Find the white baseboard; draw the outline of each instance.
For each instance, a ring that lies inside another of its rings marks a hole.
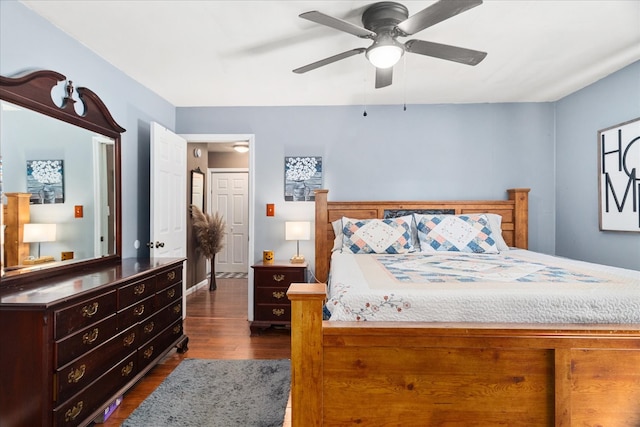
[[[207,279],[205,279],[195,285],[191,287],[186,290],[186,296],[198,290],[198,289],[208,287],[209,283],[208,277]]]

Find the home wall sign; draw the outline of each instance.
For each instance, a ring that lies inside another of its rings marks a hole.
[[[310,156],[298,156],[296,157],[285,157],[285,201],[315,201],[315,196],[314,190],[322,188],[322,158]]]
[[[599,181],[599,216],[600,230],[606,230],[640,232],[640,118],[639,118],[598,131],[598,141],[599,163],[598,167]]]

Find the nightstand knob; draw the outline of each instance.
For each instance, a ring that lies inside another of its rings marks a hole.
[[[277,299],[280,299],[285,297],[285,292],[283,291],[274,291],[272,294],[273,297]]]
[[[285,310],[283,309],[273,309],[272,312],[275,316],[282,316],[285,312]]]
[[[285,279],[285,275],[283,274],[274,274],[273,277],[274,281],[279,282],[283,281]]]

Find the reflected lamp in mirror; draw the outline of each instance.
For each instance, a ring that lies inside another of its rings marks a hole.
[[[310,222],[306,221],[285,221],[285,240],[297,240],[297,250],[295,255],[291,257],[290,262],[293,263],[304,263],[305,259],[303,255],[300,254],[299,247],[299,240],[310,240]]]
[[[26,264],[34,264],[53,261],[55,259],[51,256],[41,257],[40,250],[40,246],[41,242],[52,242],[56,240],[56,224],[42,224],[26,223],[23,227],[23,243],[38,243],[37,257],[31,257],[23,262]]]

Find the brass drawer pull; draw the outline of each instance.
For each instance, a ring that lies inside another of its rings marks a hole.
[[[167,273],[167,280],[172,281],[175,279],[176,275],[175,271],[170,271],[172,272]]]
[[[167,291],[167,295],[169,298],[173,298],[174,297],[176,292],[175,293],[175,289],[171,289]]]
[[[73,369],[68,375],[68,383],[77,383],[84,375],[86,371],[86,366],[87,365],[83,364],[79,368]]]
[[[134,308],[133,313],[136,316],[142,316],[145,310],[145,305],[143,304],[140,305]]]
[[[82,338],[82,342],[85,344],[91,344],[97,340],[99,334],[99,330],[98,328],[94,328],[91,332],[88,332],[84,334]]]
[[[176,325],[175,327],[174,325],[173,332],[175,334],[177,334],[181,332],[181,327],[180,325]]]
[[[122,340],[125,347],[129,347],[130,346],[134,343],[135,339],[135,332],[133,332]]]
[[[83,307],[82,310],[82,316],[85,317],[89,317],[89,318],[93,316],[97,313],[99,307],[99,303],[98,302],[94,302],[91,304]]]
[[[145,359],[149,359],[153,355],[154,349],[154,348],[155,347],[151,346],[143,352],[143,355]]]
[[[272,311],[275,316],[282,316],[285,312],[285,310],[280,308],[281,309],[273,309]]]
[[[145,289],[145,285],[143,282],[142,284],[136,285],[134,288],[134,294],[136,295],[140,295],[144,293]]]
[[[66,411],[65,416],[65,421],[67,422],[75,420],[77,417],[81,412],[83,408],[83,401],[79,401],[78,404]]]
[[[284,298],[285,294],[285,292],[283,291],[274,291],[272,294],[273,297],[277,299],[279,299]]]
[[[181,305],[182,304],[177,304],[177,305],[173,307],[173,312],[176,314],[181,313],[182,310]]]
[[[123,377],[127,376],[132,372],[133,368],[133,363],[132,361],[130,362],[122,368],[121,373],[121,374]]]
[[[144,329],[144,333],[148,334],[152,332],[154,330],[154,326],[155,326],[153,321],[145,325],[143,331]]]
[[[277,282],[281,282],[282,281],[285,279],[285,275],[283,274],[274,274],[273,276],[273,280]]]

